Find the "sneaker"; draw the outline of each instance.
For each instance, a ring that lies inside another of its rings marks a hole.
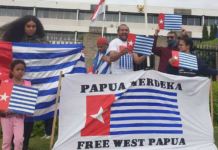
[[[50,139],[51,137],[52,136],[48,136],[44,139]]]
[[[42,138],[41,136],[41,139],[45,139],[47,137],[46,133]]]

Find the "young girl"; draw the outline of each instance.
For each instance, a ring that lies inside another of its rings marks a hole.
[[[175,60],[174,58],[170,58],[169,61],[169,63],[166,70],[169,74],[185,76],[191,77],[203,75],[206,76],[211,76],[216,77],[217,82],[218,80],[218,71],[214,69],[211,68],[207,65],[198,57],[197,56],[198,71],[196,71],[188,69],[184,69],[172,66]],[[188,53],[192,53],[195,49],[193,42],[190,38],[182,38],[179,43],[179,50],[182,52]]]
[[[23,140],[24,140],[23,136],[24,132],[24,115],[20,114],[14,113],[10,110],[6,110],[8,111],[1,111],[1,118],[2,116],[1,123],[3,133],[3,137],[2,150],[11,150],[10,146],[12,137],[14,136],[14,150],[22,150],[23,144]],[[28,81],[23,80],[22,78],[24,74],[26,69],[26,65],[24,61],[22,60],[14,60],[11,65],[11,71],[9,75],[9,79],[3,82],[8,82],[14,84],[26,86],[30,87],[31,85],[32,84]]]

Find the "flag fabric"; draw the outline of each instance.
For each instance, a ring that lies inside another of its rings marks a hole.
[[[192,70],[198,71],[198,66],[197,59],[196,55],[190,54],[183,52],[176,51],[172,51],[172,55],[175,60],[175,62],[171,65],[173,66],[182,68]]]
[[[130,48],[131,52],[138,54],[150,56],[151,54],[152,49],[154,41],[154,38],[152,37],[148,37],[144,35],[129,34],[128,37],[127,46]]]
[[[158,24],[160,28],[160,29],[171,30],[181,30],[182,26],[182,15],[166,14],[159,14],[159,20]]]
[[[105,52],[105,53],[101,55],[102,54],[98,51],[95,57],[91,66],[87,72],[87,74],[109,74],[111,73],[111,69],[110,64],[109,64],[106,62],[102,60],[101,61],[101,57],[99,60],[99,57],[105,56],[110,57],[110,53]]]
[[[216,38],[218,38],[218,31],[217,29]],[[217,20],[217,27],[218,25],[218,18]]]
[[[8,60],[16,59],[20,59],[24,60],[27,66],[25,74],[23,78],[31,82],[33,88],[37,88],[39,90],[38,95],[37,103],[35,109],[34,118],[27,118],[26,121],[39,120],[44,120],[50,118],[54,116],[55,103],[60,71],[63,71],[63,74],[86,73],[86,70],[84,60],[84,55],[80,52],[84,47],[80,44],[44,44],[22,43],[0,42],[0,59],[2,56],[2,49],[8,53]],[[3,69],[9,70],[9,68],[5,68]],[[0,72],[2,71],[0,67]]]
[[[100,0],[100,1],[95,10],[93,14],[90,19],[91,20],[91,24],[89,25],[94,26],[97,19],[100,14],[105,13],[105,0]]]
[[[132,49],[128,54],[122,55],[119,60],[119,68],[122,69],[133,69],[133,56]],[[121,51],[127,46],[119,46],[119,51]]]
[[[103,75],[66,75],[62,78],[60,107],[59,126],[59,130],[58,139],[54,146],[53,150],[71,149],[116,150],[116,149],[123,150],[152,150],[171,150],[175,149],[188,150],[198,150],[199,148],[203,150],[216,150],[213,138],[213,128],[209,112],[209,97],[210,79],[201,77],[189,78],[181,76],[175,76],[150,70],[151,71],[141,71],[128,73],[124,75],[115,75],[111,74]]]
[[[1,83],[0,92],[0,98],[1,96],[0,103],[0,110],[11,110],[15,113],[30,115],[34,115],[35,107],[38,94],[38,89],[35,88],[18,85],[14,85],[11,83],[3,82]]]

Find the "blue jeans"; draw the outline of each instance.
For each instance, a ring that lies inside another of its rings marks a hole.
[[[45,132],[47,136],[51,136],[52,128],[53,122],[53,118],[49,118],[51,119],[44,120],[45,130]]]

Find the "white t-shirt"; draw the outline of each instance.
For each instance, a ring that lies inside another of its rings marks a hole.
[[[111,70],[112,74],[120,74],[130,72],[134,71],[133,70],[133,58],[132,54],[127,54],[122,56],[121,56],[119,60],[116,61],[111,63]],[[115,39],[110,42],[108,51],[110,52],[113,51],[120,52],[120,46],[124,46],[127,47],[127,41],[123,41],[118,38]]]

